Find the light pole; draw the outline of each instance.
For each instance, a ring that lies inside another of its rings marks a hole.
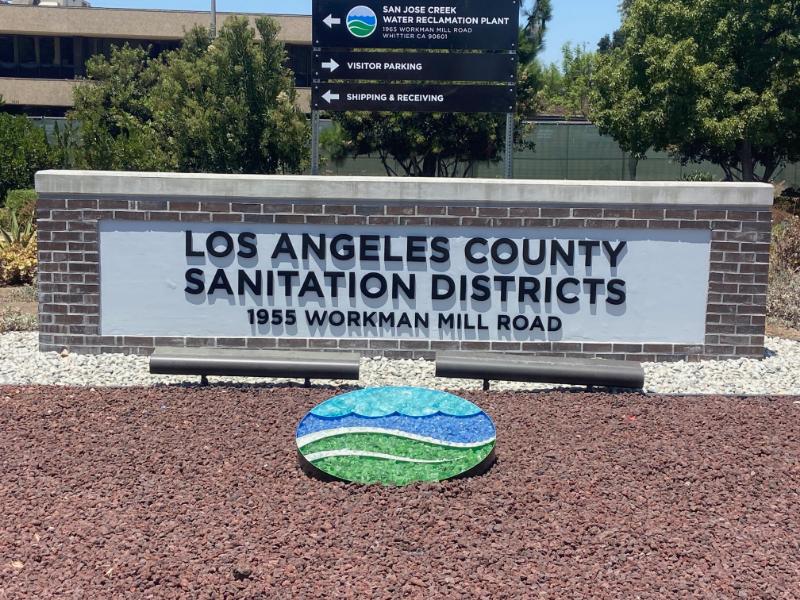
[[[215,39],[216,35],[216,0],[211,0],[211,23],[210,30],[211,40]]]

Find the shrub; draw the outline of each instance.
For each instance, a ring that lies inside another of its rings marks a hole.
[[[31,216],[22,220],[18,219],[17,213],[11,210],[10,217],[10,224],[6,227],[0,228],[0,284],[9,285],[29,284],[33,283],[37,270],[37,254],[36,233]]]
[[[18,310],[10,308],[5,308],[0,311],[0,333],[15,331],[29,331],[36,330],[38,326],[37,317],[33,315],[26,314]]]
[[[33,219],[31,217],[23,218],[19,218],[18,212],[11,211],[8,226],[0,227],[0,249],[10,246],[24,247],[28,245],[35,239],[36,233]]]
[[[773,240],[771,250],[771,262],[774,269],[796,273],[800,272],[800,217],[792,215],[782,221],[773,228]]]
[[[800,272],[794,272],[778,269],[772,269],[770,273],[769,287],[767,301],[767,311],[770,318],[776,320],[786,326],[796,329],[800,329]]]
[[[0,113],[0,204],[4,201],[8,190],[30,188],[33,184],[33,177],[36,171],[49,167],[51,163],[51,151],[46,139],[44,131],[35,125],[26,117]]]
[[[784,195],[775,199],[774,204],[775,208],[787,213],[800,216],[800,196],[795,195],[795,196]]]
[[[10,288],[7,291],[6,297],[11,302],[37,302],[38,298],[38,292],[34,281],[34,285],[26,285]]]
[[[16,243],[0,247],[0,285],[14,285],[33,284],[37,271],[37,244],[34,236],[29,243],[24,245]]]
[[[695,170],[695,171],[684,173],[680,176],[682,181],[693,182],[713,182],[713,177],[711,173],[705,171]]]
[[[21,189],[8,191],[5,202],[5,208],[0,209],[0,229],[8,229],[11,225],[11,214],[15,213],[19,222],[35,221],[37,195],[34,189]]]
[[[8,191],[6,198],[5,207],[8,211],[33,215],[35,211],[37,196],[35,189],[17,189]]]

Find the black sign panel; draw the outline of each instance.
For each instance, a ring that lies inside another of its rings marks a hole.
[[[519,0],[395,0],[313,0],[312,37],[314,47],[361,48],[473,49],[478,50],[516,50],[518,38]]]
[[[423,81],[486,81],[515,82],[517,58],[515,54],[469,54],[420,52],[416,53],[402,52],[354,52],[321,51],[314,52],[313,79],[323,81],[334,80]]]
[[[513,86],[406,84],[383,84],[319,83],[312,87],[312,109],[317,110],[340,111],[403,111],[426,112],[513,112],[515,97],[515,90]]]

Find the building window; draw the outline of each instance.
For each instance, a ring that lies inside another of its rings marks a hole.
[[[37,61],[36,59],[35,40],[33,37],[27,36],[17,36],[18,56],[18,63],[27,66],[35,66]]]
[[[74,44],[72,38],[62,37],[60,40],[60,51],[61,65],[65,67],[74,67]]]
[[[14,54],[14,48],[13,37],[9,36],[0,36],[0,63],[13,64],[15,63]]]
[[[69,79],[85,75],[85,62],[94,55],[101,54],[110,57],[112,46],[123,46],[127,41],[131,47],[150,48],[150,56],[155,57],[164,51],[180,48],[180,42],[176,40],[135,40],[96,38],[5,35],[0,37],[0,77],[53,78]],[[299,87],[307,87],[311,86],[312,54],[310,46],[288,44],[286,48],[287,58],[285,65],[294,72],[295,85]]]
[[[38,39],[39,45],[39,64],[43,66],[52,66],[56,64],[55,45],[55,38],[49,37],[42,37]]]
[[[286,45],[287,57],[286,66],[294,71],[295,81],[295,85],[299,87],[309,87],[311,84],[312,58],[311,46]]]

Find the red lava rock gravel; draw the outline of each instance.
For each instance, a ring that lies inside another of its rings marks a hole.
[[[295,464],[294,427],[306,411],[335,392],[322,388],[160,388],[114,390],[0,387],[0,598],[253,598],[408,597],[431,598],[797,598],[800,594],[800,407],[791,398],[761,399],[550,393],[465,393],[493,417],[498,429],[498,462],[488,474],[474,479],[396,488],[318,482],[305,476]]]

